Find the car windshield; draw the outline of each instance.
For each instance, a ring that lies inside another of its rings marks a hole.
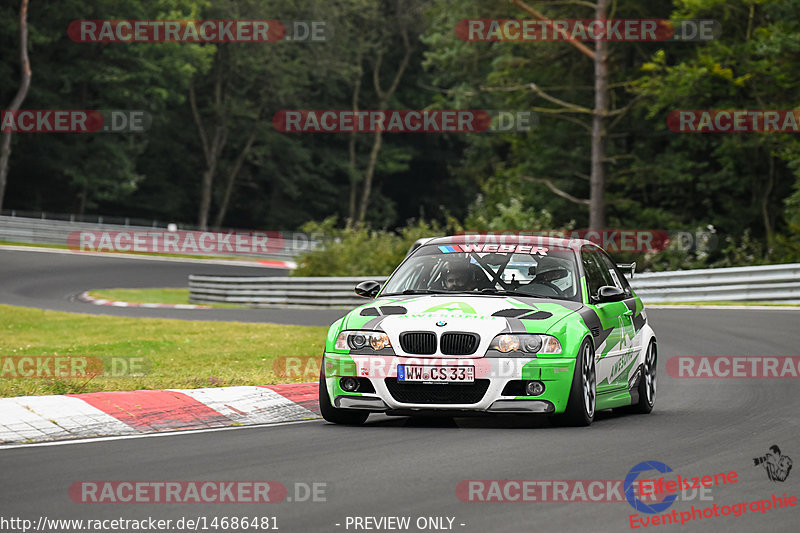
[[[390,278],[382,291],[381,295],[443,293],[463,293],[512,295],[580,301],[574,252],[569,249],[550,246],[500,245],[494,244],[456,245],[429,245],[420,247]]]

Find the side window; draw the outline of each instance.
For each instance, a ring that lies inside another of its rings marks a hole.
[[[597,254],[601,256],[604,269],[608,271],[613,279],[614,285],[623,290],[626,296],[632,296],[632,290],[627,280],[619,269],[616,264],[605,252]]]
[[[615,286],[614,281],[609,271],[602,262],[600,258],[601,253],[598,248],[586,246],[582,250],[581,256],[584,269],[586,273],[588,290],[591,295],[596,295],[600,287],[608,285]]]

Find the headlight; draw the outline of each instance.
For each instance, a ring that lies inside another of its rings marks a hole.
[[[491,350],[505,354],[514,352],[518,355],[525,354],[560,354],[562,350],[560,343],[555,337],[547,335],[531,334],[502,334],[496,336],[491,342],[489,346],[489,352],[487,356],[492,357]]]
[[[366,348],[370,348],[375,351],[379,351],[386,348],[391,348],[391,344],[388,335],[382,332],[370,331],[343,331],[338,335],[335,345],[336,350],[361,350]]]

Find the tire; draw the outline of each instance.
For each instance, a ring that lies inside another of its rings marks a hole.
[[[346,425],[362,425],[367,419],[370,412],[364,411],[336,408],[331,403],[327,388],[324,373],[321,369],[319,385],[319,405],[322,416],[326,421],[337,424]]]
[[[655,404],[657,384],[657,343],[652,339],[646,352],[644,362],[642,366],[642,376],[639,381],[638,390],[639,401],[631,406],[630,411],[634,413],[644,414],[648,414],[652,411]]]
[[[565,425],[574,426],[590,426],[594,420],[596,408],[596,371],[593,345],[587,337],[581,344],[578,353],[568,402],[565,412],[558,417],[557,421]]]

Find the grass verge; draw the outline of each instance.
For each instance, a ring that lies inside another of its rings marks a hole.
[[[189,304],[189,289],[165,288],[150,288],[146,289],[102,289],[89,291],[89,296],[102,299],[135,303],[184,304]],[[235,304],[217,303],[204,303],[200,304],[214,308],[246,308],[247,306]]]
[[[327,327],[318,327],[239,323],[97,316],[0,305],[0,397],[91,392],[99,391],[253,385],[308,381],[308,376],[287,377],[283,370],[283,356],[320,358],[323,351]],[[13,377],[20,361],[24,357],[136,357],[145,360],[150,369],[143,375],[56,378],[48,377]]]

